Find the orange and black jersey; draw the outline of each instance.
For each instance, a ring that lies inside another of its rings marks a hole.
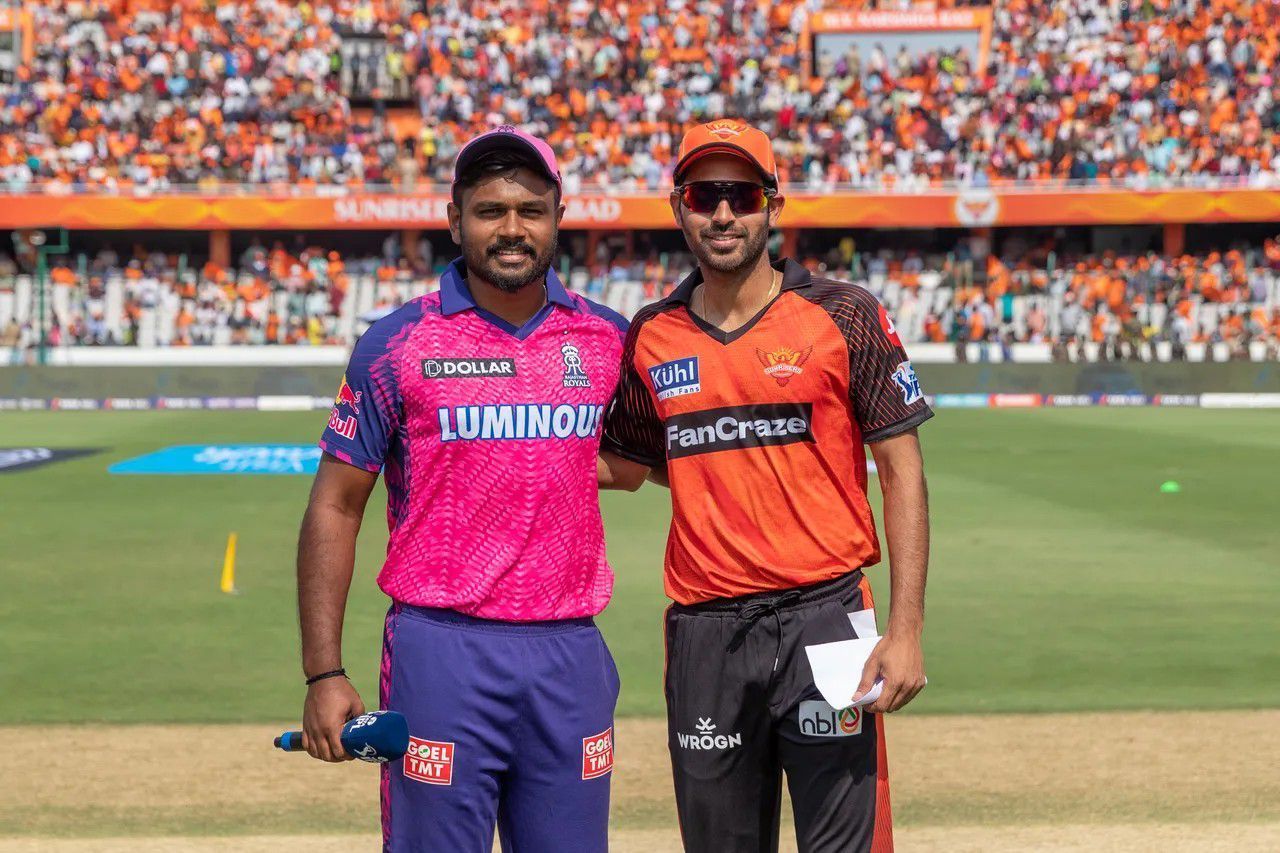
[[[864,445],[908,431],[932,416],[906,354],[885,310],[870,292],[856,285],[814,277],[794,260],[774,264],[784,274],[780,295],[742,327],[727,334],[691,313],[688,302],[702,275],[695,271],[670,296],[641,310],[632,322],[625,346],[620,386],[606,422],[605,448],[648,466],[666,466],[672,493],[673,515],[665,562],[666,594],[683,604],[819,583],[879,561],[880,549],[868,500]]]

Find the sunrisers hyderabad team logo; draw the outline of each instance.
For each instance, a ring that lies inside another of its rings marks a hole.
[[[739,135],[747,129],[747,125],[739,121],[728,119],[723,119],[711,122],[706,125],[707,131],[723,140],[727,140],[731,138]]]
[[[786,386],[793,377],[803,372],[802,367],[807,361],[812,353],[813,345],[801,350],[793,350],[785,347],[781,347],[770,352],[756,349],[756,354],[764,369],[764,373],[774,379],[780,386]]]
[[[969,189],[958,194],[954,203],[954,213],[959,224],[970,227],[982,227],[994,225],[998,221],[1000,213],[1000,198],[989,189]]]

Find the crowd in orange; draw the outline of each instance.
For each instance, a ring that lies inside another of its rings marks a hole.
[[[1045,249],[1020,255],[1016,261],[988,255],[983,276],[963,276],[944,262],[943,286],[953,285],[945,312],[929,314],[923,325],[923,339],[935,342],[959,341],[1082,342],[1110,345],[1123,341],[1133,344],[1161,340],[1182,344],[1223,342],[1242,355],[1253,340],[1280,346],[1280,239],[1267,239],[1261,252],[1232,251],[1165,257],[1153,252],[1131,256],[1110,252],[1059,261]],[[1014,323],[1016,299],[1030,296],[1022,302],[1019,322]],[[901,279],[908,288],[920,278],[916,276]]]
[[[814,270],[864,283],[893,311],[898,329],[909,343],[1000,342],[1130,344],[1165,341],[1178,345],[1221,342],[1243,356],[1252,342],[1280,348],[1280,237],[1257,249],[1170,258],[1158,254],[1058,256],[1050,243],[1019,253],[1017,260],[992,255],[977,265],[956,253],[928,257],[912,252],[882,251],[840,260],[835,254],[801,259]],[[441,267],[395,254],[345,257],[337,251],[316,247],[287,249],[278,242],[269,249],[256,243],[243,253],[232,270],[211,263],[188,267],[177,257],[139,247],[126,259],[109,250],[54,266],[51,278],[62,294],[54,300],[54,343],[181,346],[211,344],[349,344],[365,322],[337,323],[357,281],[371,290],[361,309],[365,313],[390,310],[432,287]],[[691,257],[614,257],[571,271],[568,283],[594,298],[634,307],[667,294],[692,265]],[[13,263],[0,255],[0,291],[12,287]],[[633,298],[619,298],[612,288],[634,288]],[[140,340],[140,327],[150,322],[153,328]]]
[[[0,181],[12,186],[49,182],[81,186],[163,187],[220,183],[282,183],[389,182],[388,165],[394,163],[397,144],[388,131],[354,119],[348,98],[339,91],[341,30],[358,31],[371,12],[380,19],[364,31],[390,26],[415,3],[342,0],[319,3],[206,2],[202,0],[58,0],[28,6],[35,22],[35,60],[18,68],[13,83],[0,85]]]
[[[214,343],[319,345],[349,343],[334,325],[350,285],[349,266],[339,252],[310,247],[292,254],[278,242],[269,250],[257,243],[243,254],[236,269],[224,268],[212,262],[187,267],[184,257],[135,247],[131,258],[123,259],[110,249],[99,252],[94,258],[64,259],[50,270],[50,280],[64,294],[55,294],[51,336],[52,344],[139,345],[139,329],[148,315],[161,320],[152,334],[152,345],[173,346],[209,345]],[[354,262],[357,272],[375,268],[378,278],[411,279],[411,270],[364,259]],[[65,315],[58,314],[57,305],[70,306]],[[6,273],[0,260],[0,281]]]
[[[746,117],[771,133],[787,180],[813,186],[1064,180],[1119,184],[1195,176],[1267,183],[1280,173],[1280,5],[1264,0],[1146,0],[1125,4],[1086,0],[995,0],[988,64],[958,49],[914,57],[894,43],[813,62],[802,39],[806,17],[818,4],[796,0],[622,0],[418,2],[411,0],[323,0],[277,3],[137,0],[54,0],[29,6],[35,18],[35,59],[0,89],[0,182],[16,188],[35,183],[157,187],[238,183],[387,185],[447,181],[455,152],[473,134],[503,122],[523,125],[555,145],[570,188],[653,189],[669,182],[672,150],[689,124],[726,114]],[[378,110],[354,109],[345,87],[355,71],[376,97],[402,91],[417,109],[408,121]],[[343,52],[343,42],[375,38],[379,49],[360,58]],[[865,0],[845,0],[830,6],[870,6]]]

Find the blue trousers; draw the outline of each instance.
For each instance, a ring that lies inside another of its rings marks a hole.
[[[388,614],[384,636],[380,706],[405,714],[411,735],[409,754],[382,768],[382,812],[384,851],[395,853],[490,853],[496,825],[504,853],[606,853],[613,746],[613,716],[620,682],[612,658],[591,618],[537,623],[510,623],[472,618],[452,611],[394,604]]]

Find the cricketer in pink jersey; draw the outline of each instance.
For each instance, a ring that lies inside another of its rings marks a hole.
[[[463,255],[446,270],[437,293],[415,299],[370,327],[356,345],[320,444],[325,451],[300,535],[298,569],[300,622],[308,695],[304,710],[304,745],[313,756],[334,762],[345,759],[338,737],[342,724],[365,709],[341,667],[342,620],[353,569],[356,533],[379,470],[386,479],[390,540],[378,584],[394,601],[385,620],[380,706],[406,714],[411,735],[409,754],[381,769],[384,850],[490,853],[496,826],[506,852],[606,851],[617,671],[592,618],[607,605],[612,588],[597,497],[597,464],[603,415],[617,385],[625,321],[613,312],[567,291],[551,269],[561,214],[560,176],[550,147],[509,126],[473,139],[458,155],[449,225]]]

